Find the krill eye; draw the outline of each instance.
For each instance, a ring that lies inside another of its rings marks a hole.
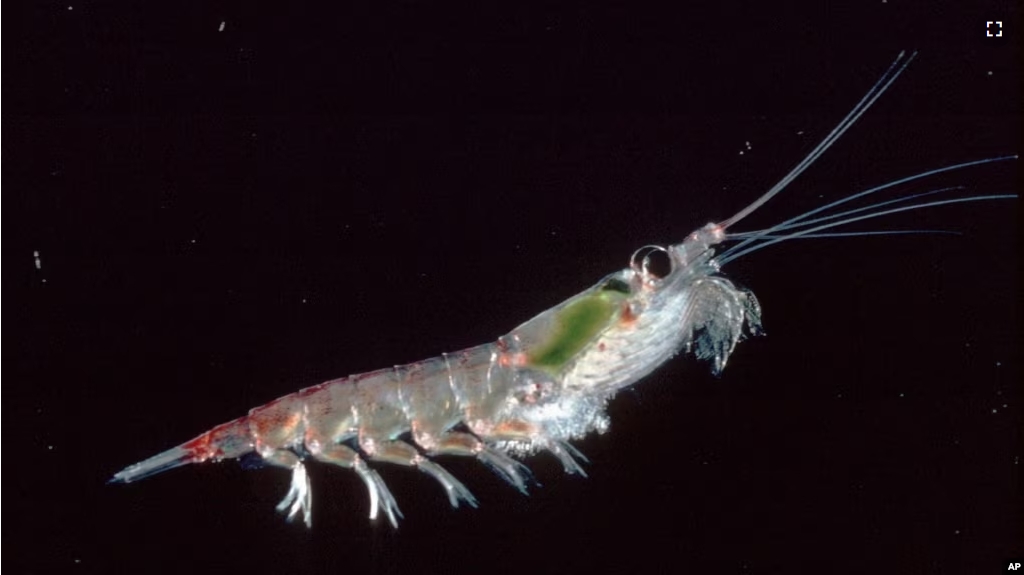
[[[672,264],[670,256],[666,251],[660,250],[653,250],[644,257],[644,270],[650,275],[659,279],[666,277],[672,272]]]

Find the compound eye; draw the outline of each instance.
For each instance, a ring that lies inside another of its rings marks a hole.
[[[661,279],[671,274],[673,270],[673,265],[671,257],[667,249],[663,247],[654,245],[650,245],[639,248],[631,258],[630,267],[637,273],[646,279]]]

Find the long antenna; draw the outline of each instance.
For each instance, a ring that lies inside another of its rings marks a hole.
[[[912,52],[904,61],[905,51],[901,51],[889,68],[868,92],[837,126],[796,166],[767,192],[750,204],[728,219],[718,224],[721,228],[725,229],[741,220],[779,193],[812,164],[848,129],[857,121],[860,117],[889,87],[899,76],[916,56],[917,52]]]

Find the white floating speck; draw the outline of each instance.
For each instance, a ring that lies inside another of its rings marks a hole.
[[[223,32],[225,30],[226,22],[227,21],[222,21],[219,26],[218,29],[219,32]]]
[[[67,8],[68,11],[72,11],[73,10],[73,6],[72,5],[68,5]]]
[[[34,250],[33,253],[35,267],[37,270],[41,269],[41,260],[40,253],[38,250]]]

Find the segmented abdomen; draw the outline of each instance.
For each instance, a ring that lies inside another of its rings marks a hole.
[[[491,365],[497,354],[497,344],[486,344],[413,363],[340,378],[309,387],[251,410],[249,414],[250,434],[257,452],[294,447],[311,442],[342,442],[355,438],[366,452],[373,453],[376,442],[389,440],[410,431],[416,443],[429,450],[438,436],[461,421],[478,418],[486,412],[504,374]]]

